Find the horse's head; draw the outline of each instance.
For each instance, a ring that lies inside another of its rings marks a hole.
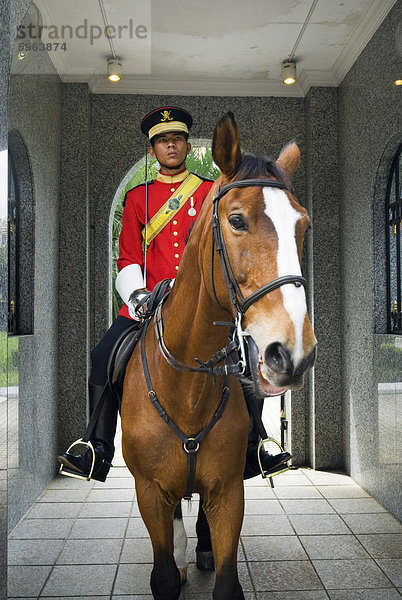
[[[272,187],[268,184],[230,188],[219,200],[219,221],[227,251],[228,262],[235,280],[235,288],[245,300],[259,289],[266,288],[247,308],[243,317],[243,329],[251,335],[255,343],[250,345],[250,363],[256,394],[262,396],[277,395],[288,389],[298,389],[303,384],[303,373],[314,364],[316,340],[307,311],[305,290],[302,282],[300,262],[304,235],[309,224],[308,212],[297,202],[290,188],[290,180],[299,163],[300,153],[295,141],[285,146],[276,162],[262,157],[241,156],[239,131],[232,113],[227,113],[216,126],[213,141],[213,158],[223,174],[219,182],[222,190],[225,185],[241,180],[260,179],[277,181],[281,187]],[[216,293],[219,303],[229,310],[233,310],[223,278],[218,275],[216,266]],[[278,280],[278,286],[267,292],[266,284]],[[289,280],[281,278],[292,276]]]

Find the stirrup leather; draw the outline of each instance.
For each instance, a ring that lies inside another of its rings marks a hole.
[[[284,451],[282,447],[278,441],[275,438],[269,437],[265,439],[261,439],[258,445],[257,453],[258,461],[261,473],[262,479],[268,479],[270,484],[271,488],[274,488],[274,484],[272,478],[275,476],[285,472],[289,470],[290,468],[288,464],[284,463],[278,467],[278,470],[272,473],[265,472],[262,466],[260,454],[261,454],[261,450],[264,446],[265,443],[271,442],[275,444],[278,448],[281,453]]]
[[[91,450],[92,454],[92,463],[91,468],[88,475],[70,470],[62,463],[61,464],[59,470],[59,474],[71,477],[88,481],[91,479],[93,472],[95,464],[95,450],[91,441],[85,441],[81,438],[71,444],[67,450],[68,454],[72,448],[77,445],[85,445]]]

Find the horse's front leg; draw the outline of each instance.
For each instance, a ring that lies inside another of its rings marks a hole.
[[[156,600],[178,600],[181,592],[181,575],[174,559],[173,524],[174,503],[170,505],[161,496],[161,492],[158,486],[152,481],[140,479],[137,475],[136,486],[139,509],[150,536],[153,548],[154,562],[150,583],[153,596]]]
[[[244,600],[244,595],[238,578],[237,565],[237,552],[244,511],[244,493],[242,480],[232,481],[217,493],[212,492],[204,499],[204,508],[210,527],[216,574],[216,579],[213,594],[213,600]]]
[[[174,533],[174,556],[175,562],[180,572],[181,582],[184,583],[187,579],[187,575],[188,565],[186,556],[187,544],[187,536],[183,522],[181,500],[176,507],[174,513],[173,529]]]
[[[196,565],[199,570],[204,571],[214,571],[214,562],[211,538],[209,526],[205,513],[203,509],[202,498],[200,499],[198,514],[196,525],[197,540],[196,553]]]

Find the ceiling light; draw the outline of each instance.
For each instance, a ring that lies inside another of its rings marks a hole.
[[[112,59],[107,61],[107,69],[108,77],[110,81],[115,82],[119,81],[121,79],[122,67],[122,62],[118,59]]]
[[[402,79],[398,79],[394,81],[394,84],[398,86],[402,85]]]
[[[288,85],[294,84],[296,81],[296,66],[295,62],[291,61],[287,61],[289,62],[284,62],[282,66],[282,82]]]

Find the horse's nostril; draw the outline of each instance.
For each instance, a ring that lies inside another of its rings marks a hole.
[[[279,343],[273,343],[268,346],[265,352],[265,363],[272,368],[278,371],[286,371],[290,369],[291,363],[291,359],[290,355],[286,349]]]

